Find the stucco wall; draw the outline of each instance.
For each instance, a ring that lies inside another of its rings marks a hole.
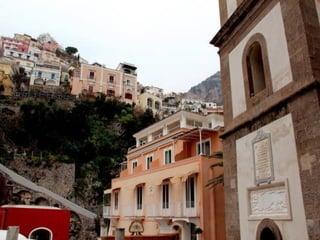
[[[280,229],[283,239],[308,239],[306,221],[299,174],[299,170],[296,146],[293,126],[291,114],[289,114],[259,129],[271,134],[271,142],[274,172],[274,181],[271,183],[284,182],[288,181],[286,186],[289,196],[289,202],[287,207],[289,212],[291,211],[291,217],[275,221]],[[255,240],[255,235],[252,235],[256,230],[259,223],[266,216],[261,216],[261,219],[253,220],[249,220],[250,207],[248,192],[248,188],[254,187],[254,164],[252,142],[257,134],[257,130],[236,141],[237,157],[237,163],[239,204],[240,226],[241,239]],[[276,215],[270,218],[277,218]],[[292,229],[297,229],[297,231],[292,231]]]
[[[267,51],[269,59],[271,77],[272,81],[272,87],[274,92],[280,89],[290,82],[292,81],[292,76],[285,34],[281,10],[280,3],[277,3],[271,10],[245,37],[229,54],[229,65],[231,86],[233,113],[233,118],[244,112],[247,108],[245,98],[244,81],[242,67],[243,52],[247,42],[254,34],[259,33],[263,35],[267,43]]]

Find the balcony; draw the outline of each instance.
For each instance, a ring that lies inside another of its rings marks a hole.
[[[93,76],[88,75],[87,77],[87,81],[90,82],[94,83],[96,80],[97,79]]]
[[[198,217],[199,215],[197,205],[193,208],[186,208],[182,202],[176,202],[169,205],[169,208],[162,208],[162,203],[147,204],[143,206],[142,210],[138,210],[137,211],[136,206],[128,206],[124,207],[124,216],[129,217],[143,217],[147,216],[150,218],[158,218],[187,217]]]
[[[113,211],[111,206],[103,206],[103,217],[106,218],[118,218],[119,216],[119,208],[118,210],[114,210],[113,208]]]
[[[130,205],[128,206],[124,206],[123,211],[123,215],[126,217],[133,217],[138,218],[136,217],[140,218],[139,217],[141,218],[145,216],[144,212],[145,212],[143,207],[145,206],[142,206],[142,209],[137,209],[137,206],[134,206]]]
[[[111,215],[111,206],[103,206],[103,217],[105,218],[109,218]]]

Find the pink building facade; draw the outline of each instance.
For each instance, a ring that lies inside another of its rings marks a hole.
[[[125,228],[125,235],[135,234],[155,237],[164,235],[173,236],[172,239],[189,239],[193,240],[218,239],[224,239],[224,202],[223,187],[219,186],[213,189],[206,187],[207,182],[219,174],[216,170],[209,167],[218,160],[209,157],[213,152],[221,150],[221,143],[218,137],[223,128],[223,120],[221,115],[214,114],[207,116],[203,116],[193,113],[181,111],[146,128],[135,134],[136,146],[128,150],[127,159],[119,177],[112,180],[112,188],[105,191],[105,198],[109,202],[104,208],[104,218],[110,221],[109,227],[103,228],[101,236],[114,235],[116,228]]]
[[[7,37],[1,37],[1,47],[4,49],[9,49],[16,50],[22,52],[28,53],[30,41],[29,39],[18,39]]]
[[[137,102],[137,78],[136,69],[137,69],[134,65],[126,63],[120,63],[118,67],[114,69],[107,68],[99,64],[95,63],[96,64],[81,64],[80,68],[75,69],[71,83],[71,92],[73,95],[86,94],[104,94],[110,97],[115,97],[122,101],[129,103]]]

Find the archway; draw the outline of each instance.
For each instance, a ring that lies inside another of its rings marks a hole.
[[[37,228],[35,229],[31,232],[29,237],[30,239],[45,240],[51,240],[52,238],[52,233],[49,229],[45,228]]]
[[[273,220],[269,219],[263,219],[258,226],[256,236],[256,240],[282,240],[282,236],[279,228]]]

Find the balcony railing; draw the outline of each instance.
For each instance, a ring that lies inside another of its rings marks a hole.
[[[119,209],[115,210],[114,208],[113,210],[111,206],[103,206],[103,217],[106,218],[116,217],[119,216]]]
[[[182,202],[174,202],[176,203],[169,204],[169,208],[164,208],[162,207],[162,203],[152,204],[147,204],[142,207],[143,208],[138,210],[136,206],[125,206],[123,209],[123,213],[122,215],[129,217],[144,217],[144,216],[161,218],[174,217],[195,217],[199,216],[198,209],[196,206],[192,208],[186,208]],[[116,214],[112,214],[113,216]]]
[[[106,218],[110,217],[111,215],[111,206],[103,206],[103,217]]]

